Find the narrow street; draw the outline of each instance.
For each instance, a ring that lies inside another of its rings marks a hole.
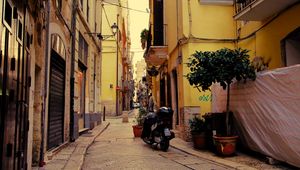
[[[232,169],[232,168],[205,160],[199,158],[185,153],[171,147],[169,148],[168,152],[163,152],[159,150],[154,149],[150,146],[146,144],[139,138],[134,138],[131,125],[135,124],[134,123],[134,113],[130,113],[129,123],[122,123],[122,118],[107,119],[110,123],[109,127],[99,136],[96,139],[93,144],[89,147],[87,151],[82,169],[86,170],[87,169],[173,169],[200,169],[204,170],[209,169],[209,170],[214,169],[222,170],[223,169]],[[137,110],[133,111],[136,112]]]

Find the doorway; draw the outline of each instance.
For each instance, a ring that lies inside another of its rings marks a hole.
[[[178,88],[177,75],[177,71],[178,70],[174,69],[172,71],[172,82],[173,80],[172,84],[174,85],[174,93],[172,94],[175,94],[175,99],[174,103],[175,101],[174,105],[175,104],[174,110],[175,116],[176,114],[175,119],[176,125],[179,125],[179,118],[178,103]]]
[[[49,98],[49,106],[48,123],[48,127],[47,148],[48,150],[58,146],[63,143],[64,125],[64,117],[65,95],[65,62],[63,58],[55,51],[52,48],[51,52],[50,75]]]
[[[164,73],[162,77],[161,75],[160,84],[160,107],[166,106],[166,95],[165,91],[166,93],[165,88],[166,90],[165,83],[165,76]]]
[[[78,79],[78,84],[79,104],[80,104],[78,116],[79,120],[78,119],[79,125],[79,131],[85,128],[86,127],[85,124],[85,86],[86,68],[79,60],[78,69],[77,77]]]
[[[283,59],[284,66],[291,66],[296,64],[300,64],[300,27],[298,28],[289,34],[288,35],[288,36],[281,41],[282,57],[282,61]]]

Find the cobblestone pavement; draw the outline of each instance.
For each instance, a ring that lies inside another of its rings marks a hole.
[[[219,170],[228,169],[233,169],[233,168],[220,164],[199,158],[195,156],[186,153],[174,148],[169,148],[168,152],[164,152],[153,148],[145,143],[139,138],[134,138],[131,125],[132,125],[132,118],[130,118],[129,123],[122,123],[122,119],[109,119],[110,125],[94,142],[87,151],[82,168],[83,170],[96,169],[166,169],[173,169],[171,170],[180,169],[210,169],[208,170],[215,169]]]

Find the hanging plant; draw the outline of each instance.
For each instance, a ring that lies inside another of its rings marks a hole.
[[[159,72],[158,71],[155,66],[153,66],[149,69],[147,69],[148,74],[152,77],[153,77],[157,76]]]

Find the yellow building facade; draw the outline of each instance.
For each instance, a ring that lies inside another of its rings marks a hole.
[[[292,0],[273,8],[259,9],[264,6],[273,5],[266,2],[257,5],[258,1],[252,0],[251,5],[258,7],[256,10],[265,11],[271,10],[270,14],[265,14],[257,20],[247,17],[249,10],[245,4],[238,3],[228,0],[223,1],[203,0],[165,0],[161,1],[157,0],[150,0],[149,2],[151,11],[149,24],[152,40],[148,40],[148,46],[145,54],[145,58],[148,68],[155,66],[159,71],[159,75],[152,77],[152,91],[159,106],[169,106],[174,110],[173,123],[173,127],[181,132],[180,137],[188,140],[188,120],[195,114],[204,114],[211,111],[212,107],[212,97],[211,92],[200,92],[196,89],[190,86],[189,82],[184,76],[188,74],[189,70],[186,64],[189,58],[196,50],[201,51],[213,51],[224,47],[231,48],[245,48],[250,50],[251,59],[259,56],[263,57],[266,61],[270,60],[269,65],[269,69],[300,63],[299,58],[299,51],[295,46],[299,45],[299,31],[300,21],[293,16],[298,16],[300,11],[300,6]],[[256,11],[248,16],[261,15]],[[245,6],[244,10],[239,6]]]
[[[130,79],[132,76],[128,76],[129,72],[132,75],[131,68],[132,68],[131,63],[130,54],[129,56],[130,41],[127,37],[128,23],[128,11],[121,7],[129,5],[127,1],[117,1],[112,3],[108,2],[102,2],[102,14],[101,32],[103,36],[102,45],[102,68],[103,68],[101,73],[102,77],[101,96],[101,105],[103,113],[114,116],[121,115],[124,108],[129,105],[129,98],[125,92],[124,88],[126,83],[130,84],[127,79]],[[118,28],[116,33],[114,33],[112,27],[115,24]]]
[[[294,50],[293,46],[299,46],[299,39],[297,35],[299,35],[299,31],[300,21],[293,16],[299,15],[300,4],[296,1],[290,0],[282,4],[278,7],[274,4],[269,4],[266,2],[259,3],[256,1],[252,1],[252,3],[255,7],[252,11],[246,12],[248,9],[250,4],[242,9],[237,13],[235,15],[235,19],[237,19],[237,34],[238,32],[241,40],[245,37],[250,37],[246,39],[238,41],[237,46],[251,50],[250,53],[252,57],[258,56],[262,57],[266,60],[270,60],[269,67],[271,69],[299,64],[299,59],[295,58],[295,56],[300,55],[298,50]],[[273,6],[277,7],[276,9],[268,8],[268,6]],[[262,14],[262,11],[270,11],[266,14]],[[256,8],[260,8],[256,14],[255,12]],[[243,5],[241,4],[236,4],[236,6]],[[246,16],[251,14],[253,17]]]

